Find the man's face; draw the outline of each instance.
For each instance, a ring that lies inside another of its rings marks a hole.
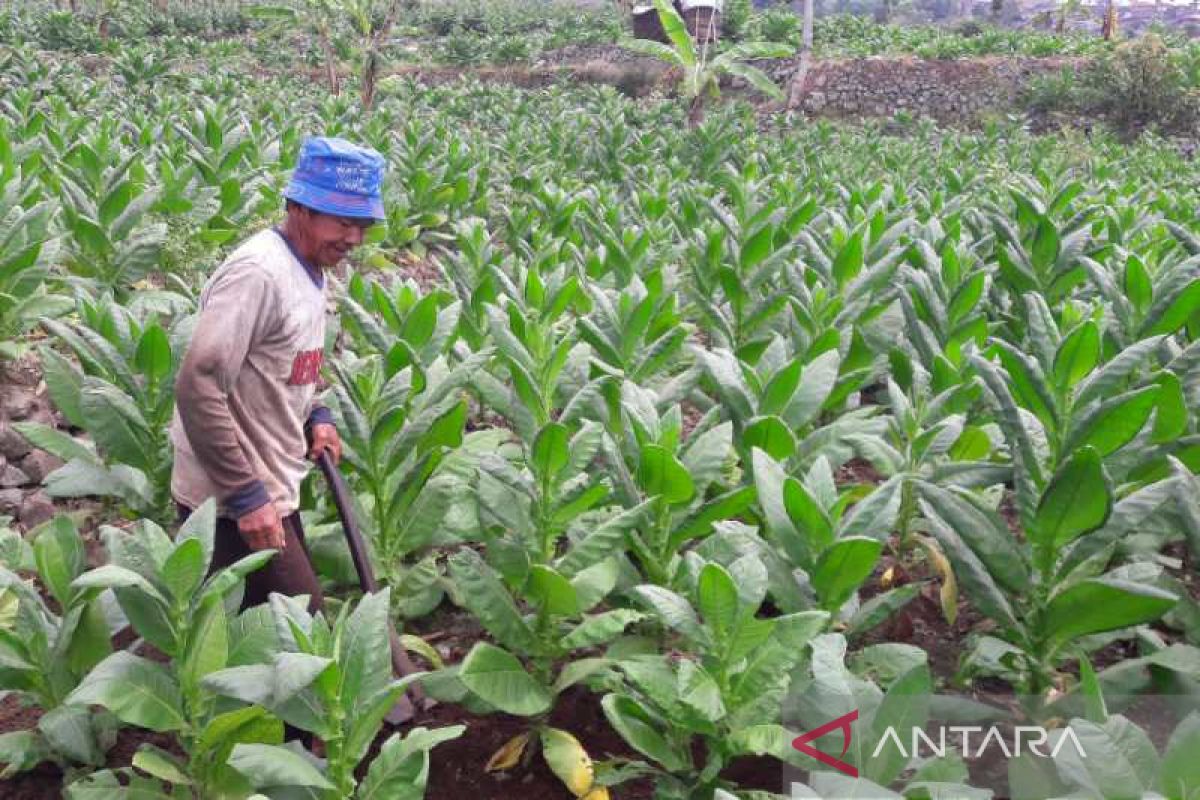
[[[324,268],[333,267],[348,255],[351,250],[362,244],[366,230],[374,224],[372,220],[337,216],[311,211],[305,214],[305,232],[310,243],[310,251],[316,266]]]

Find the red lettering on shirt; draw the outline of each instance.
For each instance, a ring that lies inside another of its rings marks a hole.
[[[317,382],[321,366],[323,362],[323,350],[318,349],[299,352],[294,359],[288,385],[298,386],[311,384]]]

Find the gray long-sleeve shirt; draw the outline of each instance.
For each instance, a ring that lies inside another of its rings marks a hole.
[[[282,515],[297,509],[300,484],[308,469],[305,427],[311,412],[322,359],[325,330],[325,300],[322,280],[303,265],[278,231],[266,229],[240,245],[210,278],[201,295],[199,319],[176,381],[176,409],[170,432],[175,451],[171,490],[176,501],[194,509],[210,497],[217,497],[220,516],[235,518],[272,500]]]

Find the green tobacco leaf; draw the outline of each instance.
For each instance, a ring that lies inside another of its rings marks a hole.
[[[1073,387],[1097,366],[1100,356],[1100,330],[1094,321],[1089,320],[1077,328],[1062,342],[1055,356],[1053,371],[1056,384],[1064,389]]]
[[[567,616],[578,614],[580,610],[577,592],[570,581],[552,568],[538,563],[530,568],[527,590],[529,598],[540,608],[550,615]]]
[[[812,575],[812,584],[820,599],[821,608],[828,611],[837,611],[857,590],[870,575],[882,552],[883,543],[876,539],[861,537],[850,537],[837,540],[823,552]]]
[[[474,646],[463,662],[459,677],[472,693],[504,712],[520,716],[534,716],[546,712],[551,706],[552,699],[549,691],[526,671],[518,659],[506,651],[481,641]]]
[[[535,647],[536,642],[533,632],[525,621],[496,573],[472,549],[462,549],[449,559],[449,572],[468,608],[500,643],[522,652],[528,652]]]
[[[1172,798],[1195,798],[1200,792],[1200,760],[1195,755],[1200,752],[1200,712],[1192,711],[1176,728],[1169,740],[1161,762],[1159,777],[1159,790],[1164,796]]]
[[[790,429],[782,419],[776,416],[758,417],[744,429],[741,439],[742,447],[748,449],[757,448],[779,461],[786,461],[795,453],[796,441]]]
[[[1152,586],[1109,578],[1098,578],[1084,581],[1074,585],[1052,598],[1045,612],[1044,619],[1045,636],[1061,645],[1085,635],[1124,628],[1152,621],[1162,616],[1179,602],[1177,596]]]
[[[167,336],[163,329],[157,324],[152,324],[143,333],[138,343],[135,355],[135,364],[140,373],[154,381],[161,381],[170,373],[172,365],[172,357],[170,344]]]
[[[63,608],[68,607],[72,594],[72,583],[87,567],[86,553],[82,539],[70,517],[58,516],[37,530],[33,543],[33,550],[38,573],[53,596]]]
[[[178,686],[163,666],[123,651],[111,655],[94,668],[67,699],[67,703],[104,706],[125,723],[160,732],[183,730],[186,725]]]
[[[687,468],[671,453],[659,445],[647,444],[642,447],[638,471],[638,482],[648,497],[662,497],[667,504],[676,505],[687,503],[694,497],[695,487]]]
[[[185,605],[203,580],[206,570],[203,546],[198,539],[191,538],[181,540],[163,565],[161,573],[162,582],[178,605]]]
[[[228,762],[229,766],[246,777],[255,788],[280,787],[309,787],[327,790],[335,789],[307,758],[286,747],[260,744],[238,744],[233,749]]]
[[[633,698],[618,694],[609,694],[602,699],[602,708],[608,721],[627,743],[636,750],[661,765],[669,771],[683,771],[691,765],[684,755],[676,751],[656,729],[654,719]]]
[[[420,727],[415,728],[404,737],[397,733],[386,740],[371,765],[355,797],[359,800],[422,800],[425,796],[425,785],[428,769],[428,753],[436,745],[459,737],[466,729],[463,724],[430,730]]]
[[[1082,447],[1094,447],[1102,458],[1111,454],[1131,441],[1145,425],[1158,404],[1160,385],[1152,385],[1106,399],[1094,410],[1085,415],[1069,438],[1066,446],[1070,451]]]
[[[697,595],[698,607],[705,623],[721,637],[731,630],[739,616],[739,599],[737,587],[729,573],[721,565],[709,563],[701,570],[697,585]]]
[[[777,416],[783,413],[798,388],[804,365],[800,359],[795,359],[777,372],[770,380],[764,388],[759,405],[759,413],[765,416]]]
[[[154,777],[176,785],[191,786],[193,782],[186,772],[184,766],[173,756],[159,748],[148,744],[143,744],[139,750],[133,755],[132,765],[138,769]]]
[[[537,435],[532,448],[532,465],[540,476],[548,480],[556,476],[568,462],[570,458],[570,435],[568,429],[560,423],[552,422],[543,427]]]
[[[1046,546],[1060,546],[1104,524],[1112,510],[1113,501],[1110,486],[1102,467],[1100,457],[1095,449],[1088,447],[1076,452],[1057,472],[1043,494],[1037,508],[1034,528],[1031,533],[1035,540]]]

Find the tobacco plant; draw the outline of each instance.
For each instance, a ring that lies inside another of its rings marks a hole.
[[[767,569],[752,555],[736,560],[728,569],[690,554],[689,567],[694,580],[686,595],[659,586],[643,585],[633,589],[635,597],[679,642],[673,654],[630,655],[617,661],[620,678],[601,703],[607,719],[628,744],[651,762],[637,765],[656,777],[656,797],[662,800],[711,797],[714,790],[728,786],[719,775],[732,759],[745,754],[768,755],[792,761],[790,737],[780,717],[792,670],[803,658],[808,641],[826,624],[825,612],[801,612],[769,618],[757,616],[768,589]],[[704,761],[697,761],[692,745],[703,742]]]
[[[646,513],[646,503],[627,510],[605,506],[610,493],[606,480],[587,469],[599,451],[603,430],[594,423],[585,424],[573,436],[564,424],[553,422],[543,427],[528,449],[524,469],[496,456],[481,461],[478,494],[487,558],[467,548],[451,556],[448,569],[455,588],[455,599],[479,619],[498,644],[480,643],[474,646],[461,665],[445,671],[442,686],[430,685],[431,694],[461,701],[468,692],[490,708],[530,719],[530,727],[493,758],[495,763],[511,769],[530,744],[540,747],[549,765],[580,798],[593,793],[592,778],[567,775],[560,767],[563,750],[579,750],[570,733],[546,726],[546,719],[561,693],[607,667],[606,659],[576,655],[612,642],[643,615],[626,607],[601,610],[600,605],[618,583],[624,538]],[[579,758],[591,764],[582,750]]]
[[[310,615],[300,601],[274,593],[269,605],[279,637],[279,649],[269,663],[244,665],[212,672],[203,680],[206,689],[247,703],[246,709],[268,709],[279,719],[319,737],[325,746],[324,764],[319,768],[310,758],[284,745],[242,742],[227,751],[229,766],[244,776],[255,789],[269,796],[306,797],[332,800],[382,797],[423,798],[430,748],[461,735],[463,726],[429,730],[417,727],[404,736],[393,734],[384,744],[360,783],[354,773],[379,731],[385,717],[409,685],[423,677],[421,672],[394,680],[389,642],[390,604],[388,588],[353,605],[345,604],[332,622],[322,614]]]
[[[168,432],[174,407],[174,380],[189,331],[186,318],[167,329],[158,323],[156,309],[137,313],[110,300],[79,301],[80,322],[45,320],[45,326],[77,356],[79,367],[47,347],[41,353],[50,396],[69,423],[88,432],[93,443],[85,443],[37,422],[18,423],[18,428],[34,445],[49,451],[68,462],[47,477],[47,492],[56,497],[106,496],[119,498],[129,509],[165,524],[175,517],[169,488],[172,453]],[[165,293],[160,299],[168,308],[188,305],[186,299]]]
[[[94,798],[235,798],[249,795],[247,782],[224,762],[238,742],[280,742],[283,732],[281,723],[261,708],[225,709],[204,683],[206,677],[226,667],[230,656],[230,612],[238,607],[243,578],[273,558],[274,550],[256,552],[210,575],[216,520],[215,501],[209,500],[184,523],[174,541],[156,524],[144,519],[127,531],[108,527],[102,531],[112,563],[86,572],[69,585],[90,598],[112,589],[124,614],[138,635],[170,660],[163,664],[124,649],[96,664],[67,698],[71,704],[102,706],[126,724],[175,735],[183,753],[182,759],[147,743],[134,755],[132,767],[150,778],[146,779],[130,768],[98,772],[70,786],[67,795],[70,800]]]
[[[59,516],[32,532],[32,548],[13,531],[3,538],[3,564],[0,569],[0,691],[43,711],[34,729],[0,734],[0,762],[5,763],[4,778],[51,760],[68,769],[74,764],[103,766],[106,752],[115,741],[118,720],[106,712],[92,713],[85,705],[68,700],[88,671],[112,652],[110,617],[114,603],[111,593],[101,596],[74,586],[72,582],[87,570],[87,555],[82,537],[69,517]],[[50,596],[45,600],[33,583],[22,578],[17,571],[34,574]]]

